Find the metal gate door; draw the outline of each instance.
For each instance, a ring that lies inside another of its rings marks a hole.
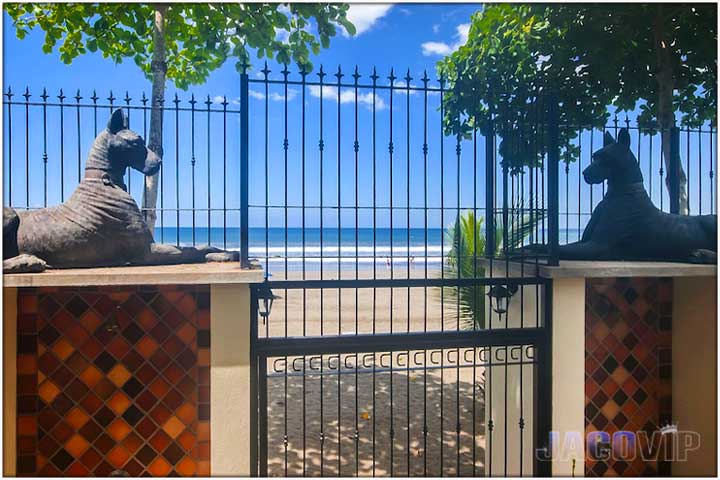
[[[533,278],[517,279],[491,278],[466,282],[455,279],[299,281],[277,281],[255,286],[252,305],[257,305],[254,348],[257,386],[257,463],[259,476],[360,476],[527,475],[547,473],[535,449],[546,441],[549,427],[549,353],[546,292],[550,286]],[[541,317],[524,319],[528,326],[512,327],[517,322],[508,313],[492,315],[487,329],[463,329],[463,311],[458,312],[458,304],[448,302],[441,318],[428,306],[428,298],[441,290],[455,291],[459,288],[484,290],[505,285],[518,285],[526,308],[536,310]],[[269,316],[264,302],[270,294],[275,297]],[[387,308],[390,296],[396,304]]]
[[[557,147],[542,144],[558,136],[541,118],[523,144],[554,168],[541,161],[525,166],[500,162],[501,143],[490,111],[484,129],[448,136],[443,121],[444,81],[422,78],[371,75],[334,73],[281,70],[278,77],[266,66],[256,76],[241,75],[242,149],[243,204],[248,206],[241,218],[241,251],[265,268],[266,282],[253,286],[253,398],[256,403],[252,450],[258,475],[288,476],[513,475],[547,474],[548,463],[535,451],[547,441],[550,422],[550,281],[537,276],[538,262],[553,262],[557,236]],[[525,251],[514,259],[517,248],[531,243],[549,245],[549,258]]]

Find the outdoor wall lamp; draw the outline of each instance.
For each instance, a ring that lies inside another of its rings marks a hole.
[[[510,299],[518,290],[518,285],[510,285],[506,286],[496,285],[491,287],[487,295],[490,299],[492,309],[497,313],[501,315],[507,313],[509,306]]]
[[[274,300],[281,297],[274,295],[267,283],[262,283],[259,287],[257,291],[257,299],[258,303],[257,308],[258,313],[263,319],[263,324],[265,323],[271,312],[272,307]]]

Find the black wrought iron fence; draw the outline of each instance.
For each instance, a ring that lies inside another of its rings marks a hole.
[[[161,104],[163,115],[164,158],[159,178],[156,241],[186,245],[207,244],[235,249],[240,247],[240,224],[241,212],[239,167],[241,150],[241,111],[237,97],[187,94],[183,99],[176,93]],[[68,93],[64,90],[31,92],[27,89],[20,93],[9,87],[4,94],[4,205],[22,209],[34,209],[58,204],[67,199],[82,178],[87,154],[97,133],[104,128],[113,109],[120,107],[126,110],[130,128],[147,138],[148,134],[151,100],[143,93],[133,97],[128,91],[121,98],[110,91],[108,95],[99,95],[97,91]],[[129,192],[141,206],[145,189],[144,176],[139,172],[128,169],[124,180]]]
[[[537,263],[557,264],[557,245],[576,240],[604,191],[604,185],[587,186],[580,175],[602,143],[602,131],[560,125],[558,108],[551,95],[537,95],[532,125],[500,125],[492,111],[484,122],[464,135],[446,135],[443,125],[445,80],[422,75],[351,71],[272,71],[266,66],[254,73],[241,73],[237,96],[174,95],[163,104],[164,157],[160,177],[156,241],[183,244],[207,243],[240,251],[244,264],[254,259],[265,268],[266,282],[253,287],[253,397],[256,403],[253,448],[258,473],[278,475],[324,474],[461,475],[547,473],[545,448],[550,424],[550,346],[552,281],[537,276]],[[114,107],[127,109],[131,128],[147,137],[151,102],[147,97],[89,96],[23,92],[20,96],[9,88],[5,94],[5,204],[17,208],[38,208],[63,202],[81,178],[86,153]],[[715,212],[716,195],[713,184],[715,129],[683,129],[672,147],[685,156],[690,213]],[[662,210],[674,209],[678,200],[668,195],[657,133],[631,128],[631,143],[642,168],[648,193]],[[513,147],[508,127],[529,134],[523,146],[536,161],[515,163],[502,154]],[[127,171],[127,188],[140,204],[145,186],[140,172]],[[511,259],[507,250],[531,243],[547,246]],[[570,144],[577,148],[578,161],[563,164],[563,153]],[[562,128],[580,132],[566,145],[558,144]]]

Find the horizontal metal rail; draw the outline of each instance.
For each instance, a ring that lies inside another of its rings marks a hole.
[[[255,349],[257,353],[266,357],[323,354],[378,352],[432,349],[518,345],[538,345],[546,339],[547,331],[541,328],[514,328],[467,331],[424,332],[393,334],[367,334],[332,336],[319,336],[260,338],[255,340]]]
[[[446,278],[391,278],[348,279],[304,280],[286,280],[268,281],[263,284],[255,284],[266,286],[272,289],[313,289],[336,288],[399,288],[406,287],[411,288],[434,287],[472,286],[495,285],[546,285],[547,279],[537,277],[510,277],[488,278]]]

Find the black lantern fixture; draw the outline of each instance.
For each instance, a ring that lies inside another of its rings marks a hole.
[[[263,324],[265,323],[271,312],[272,307],[274,300],[281,297],[274,295],[267,283],[262,283],[259,287],[257,291],[257,298],[258,302],[257,309],[258,313],[263,319]]]
[[[500,285],[496,285],[490,288],[488,295],[490,299],[492,309],[497,313],[501,315],[507,313],[509,306],[510,300],[514,294],[518,292],[518,285],[515,284],[506,286]]]

